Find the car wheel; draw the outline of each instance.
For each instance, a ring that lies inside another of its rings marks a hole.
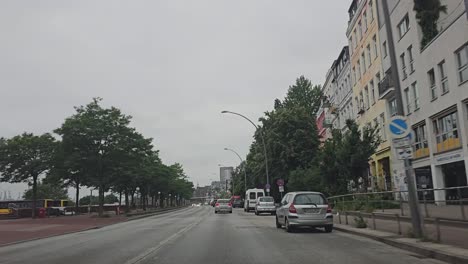
[[[325,226],[325,232],[327,233],[331,233],[333,229],[333,225],[327,225],[329,226]]]
[[[216,214],[219,212],[215,211],[215,215]]]
[[[232,213],[232,210],[229,212]]]
[[[278,218],[279,217],[275,217],[276,221],[276,228],[280,228],[283,226],[279,223]]]
[[[293,228],[289,223],[288,219],[286,217],[285,222],[285,228],[286,232],[291,233],[293,232]]]
[[[259,216],[257,215],[259,215],[258,211],[255,211],[255,215]]]

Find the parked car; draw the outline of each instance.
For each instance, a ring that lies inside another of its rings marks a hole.
[[[223,212],[227,212],[232,213],[232,205],[230,201],[230,199],[218,199],[215,205],[215,213]]]
[[[263,196],[265,197],[261,197],[257,198],[257,199],[255,207],[255,215],[258,215],[262,213],[268,213],[272,215],[274,215],[276,212],[276,208],[274,202],[274,198],[270,196]]]
[[[280,206],[276,211],[276,227],[280,228],[284,225],[287,232],[292,232],[297,227],[301,227],[305,226],[310,227],[323,227],[327,233],[332,232],[333,228],[333,217],[331,208],[329,205],[327,200],[323,194],[318,192],[292,192],[286,194],[281,201]]]
[[[248,212],[255,209],[256,202],[256,198],[265,196],[264,190],[262,189],[248,189],[246,192],[244,204],[244,211]]]
[[[240,198],[235,197],[237,198],[231,199],[233,209],[234,208],[243,208],[243,200],[239,197]]]

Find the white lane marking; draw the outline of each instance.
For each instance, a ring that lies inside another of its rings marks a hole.
[[[125,262],[125,264],[134,264],[139,263],[143,261],[150,255],[155,253],[156,252],[165,245],[171,242],[180,236],[184,233],[187,232],[194,227],[200,223],[204,218],[200,218],[199,220],[180,230],[164,240],[154,247],[150,248],[141,254]]]

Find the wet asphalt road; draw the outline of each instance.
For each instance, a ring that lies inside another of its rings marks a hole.
[[[424,258],[413,253],[397,249],[372,240],[339,232],[326,233],[318,229],[301,230],[291,234],[275,227],[274,216],[256,216],[252,213],[246,213],[236,208],[232,214],[214,214],[212,207],[194,207],[166,214],[117,224],[99,229],[28,242],[4,247],[0,247],[0,263],[58,263],[62,264],[89,263],[175,263],[205,264],[216,263],[282,263],[357,263],[361,264],[390,263],[444,263]]]

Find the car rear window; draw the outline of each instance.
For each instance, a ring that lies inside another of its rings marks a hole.
[[[252,199],[256,199],[256,194],[253,192],[249,194],[249,198]]]
[[[260,202],[274,202],[274,199],[271,197],[262,197],[261,199],[260,197]]]
[[[222,204],[226,204],[229,203],[230,200],[218,200],[218,203]]]
[[[296,205],[326,205],[327,203],[326,199],[320,194],[299,194],[295,196],[294,201],[293,203]]]

